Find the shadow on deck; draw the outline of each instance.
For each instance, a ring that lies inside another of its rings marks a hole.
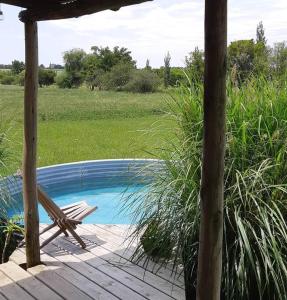
[[[87,245],[86,249],[81,249],[73,238],[60,236],[41,250],[41,258],[43,265],[37,266],[26,271],[18,266],[25,261],[24,247],[16,250],[7,264],[0,265],[0,300],[5,299],[17,300],[34,299],[104,299],[110,300],[117,299],[152,299],[156,300],[167,299],[185,299],[183,275],[171,275],[171,268],[160,268],[156,263],[150,263],[146,266],[144,261],[134,264],[131,260],[133,249],[136,245],[129,245],[127,238],[127,226],[123,225],[79,225],[77,231]],[[51,230],[40,237],[46,239],[55,232]]]

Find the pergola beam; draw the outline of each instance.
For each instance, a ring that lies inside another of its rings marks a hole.
[[[40,264],[39,226],[38,202],[37,197],[36,161],[37,159],[37,106],[38,84],[38,45],[37,22],[26,22],[25,25],[25,79],[24,102],[24,132],[23,155],[23,187],[24,209],[25,231],[26,252],[27,268]]]
[[[38,21],[51,20],[71,18],[75,18],[109,9],[112,10],[118,10],[122,7],[137,4],[153,0],[119,0],[116,2],[113,0],[97,0],[99,1],[91,0],[82,0],[80,1],[75,1],[70,3],[64,4],[59,3],[52,5],[47,4],[40,7],[35,6],[35,8],[22,11],[19,15],[19,19],[24,22],[27,21]]]
[[[201,210],[199,248],[197,287],[197,300],[220,300],[220,295],[222,260],[223,218],[224,190],[224,167],[225,145],[225,123],[226,91],[226,71],[227,37],[227,0],[205,0],[205,63],[204,86],[204,127],[203,158],[201,192]]]

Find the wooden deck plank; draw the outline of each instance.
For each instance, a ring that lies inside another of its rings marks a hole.
[[[60,267],[56,266],[49,266],[39,265],[34,267],[27,270],[29,272],[44,283],[49,287],[55,291],[64,298],[66,299],[73,300],[90,300],[93,299],[86,294],[81,291],[72,284],[60,276],[54,270]]]
[[[87,224],[78,227],[77,232],[84,238],[90,239],[86,242],[90,241],[102,246],[98,247],[92,247],[95,255],[100,256],[104,259],[111,263],[119,265],[123,269],[131,274],[129,267],[125,268],[123,265],[127,263],[130,256],[126,252],[126,248],[124,247],[121,249],[118,245],[103,241],[104,238],[107,238],[107,235],[102,235],[100,240],[95,234],[95,233],[88,230],[85,228],[89,228],[90,230],[94,230],[94,227],[90,228]],[[160,269],[155,275],[159,280],[166,281],[169,283],[169,288],[162,289],[152,280],[150,280],[154,283],[148,283],[158,288],[168,294],[180,299],[184,298],[184,291],[183,284],[177,281],[177,278],[171,277],[170,272],[164,269]],[[142,276],[151,272],[139,266],[132,264],[134,269],[140,268],[140,271],[137,270],[137,277],[145,281]],[[130,265],[132,263],[129,261]]]
[[[0,269],[0,298],[11,300],[34,299],[44,300],[55,299],[88,300],[92,299],[103,300],[114,300],[118,299],[127,300],[180,300],[185,299],[185,295],[182,281],[183,277],[173,278],[169,269],[161,268],[158,273],[154,270],[160,266],[154,263],[149,264],[147,269],[142,266],[143,262],[138,265],[131,261],[132,248],[128,248],[129,240],[127,233],[128,225],[91,225],[85,224],[78,226],[77,231],[87,245],[87,249],[81,249],[74,238],[61,236],[43,248],[41,252],[41,259],[44,264],[27,270],[29,274],[24,270],[17,272],[18,265],[25,260],[24,248],[16,251],[11,258],[13,262]],[[56,227],[41,235],[41,240],[48,238],[56,231]],[[2,276],[4,280],[4,285],[1,281]],[[37,284],[39,287],[37,292]],[[50,293],[50,297],[46,296]]]
[[[63,299],[63,298],[59,296],[53,291],[40,281],[38,280],[19,266],[13,262],[8,262],[8,263],[0,265],[0,270],[20,286],[27,291],[29,291],[30,294],[37,299],[46,300],[58,300]]]
[[[84,224],[86,225],[80,225],[77,230],[85,230],[89,232],[89,233],[82,237],[89,239],[93,239],[94,243],[98,237],[99,243],[102,239],[106,241],[101,246],[110,251],[130,261],[131,261],[131,257],[133,253],[133,249],[129,245],[129,243],[124,241],[124,239],[115,236],[106,232],[105,230],[94,225]],[[180,274],[174,274],[173,276],[171,270],[166,268],[161,268],[160,265],[150,261],[147,264],[144,259],[136,263],[137,265],[142,267],[147,270],[166,280],[170,281],[171,283],[183,288],[184,286],[184,277]]]
[[[41,257],[45,263],[50,265],[54,264],[60,267],[55,272],[67,280],[82,291],[89,295],[92,299],[98,299],[115,300],[119,298],[114,295],[110,292],[111,281],[106,281],[106,285],[102,284],[101,286],[95,282],[99,283],[99,275],[98,273],[94,280],[92,280],[86,276],[85,276],[57,260],[51,256],[47,254],[42,254]],[[102,287],[106,286],[106,290]]]
[[[1,295],[1,289],[0,291],[0,300],[7,300],[7,297],[6,299],[2,293]]]
[[[130,237],[131,233],[132,235],[132,230],[136,227],[133,225],[111,224],[106,225],[106,224],[86,224],[84,225],[80,225],[87,229],[92,226],[96,227],[97,229],[100,228],[105,231],[107,231],[112,234],[113,238],[111,239],[115,242],[129,246],[137,246],[139,242]],[[182,269],[178,268],[176,276],[180,282],[184,283],[184,278],[183,274]],[[167,264],[165,267],[166,270],[170,270],[172,274],[172,272],[173,267],[171,264]],[[158,265],[154,262],[150,262],[150,267],[157,269]],[[105,238],[107,239],[111,236],[110,234]]]
[[[156,300],[160,299],[164,300],[164,299],[168,300],[172,299],[170,296],[153,287],[145,282],[131,275],[125,271],[114,265],[110,264],[104,260],[100,256],[96,256],[86,250],[82,249],[68,241],[65,241],[64,238],[58,238],[55,242],[61,247],[72,253],[75,256],[86,262],[93,267],[101,271],[107,275],[117,280],[139,294],[148,299],[152,299]],[[54,232],[52,232],[52,229],[49,233],[45,233],[46,237]]]
[[[95,299],[99,299],[114,300],[119,299],[99,285],[95,283],[90,279],[86,275],[86,277],[81,274],[50,255],[49,255],[42,251],[41,258],[42,262],[48,265],[55,265],[60,267],[54,270],[55,272],[81,290],[88,294],[91,298]],[[24,249],[19,249],[13,253],[12,259],[17,263],[21,264],[25,260]],[[57,252],[59,250],[54,246],[46,246],[48,247],[54,247],[54,252]],[[91,276],[90,272],[88,275]],[[97,278],[99,277],[97,274]]]
[[[101,228],[106,230],[112,233],[125,239],[128,238],[129,234],[132,232],[135,227],[136,226],[130,225],[125,225],[107,224],[92,224],[94,225]]]
[[[1,294],[5,296],[6,299],[11,300],[33,300],[34,298],[30,295],[22,288],[18,285],[11,279],[1,271],[0,272],[0,288]]]
[[[152,286],[167,294],[176,298],[177,299],[182,299],[185,297],[185,293],[184,289],[156,275],[133,263],[122,257],[120,257],[114,253],[100,247],[89,247],[89,245],[87,249],[97,256],[100,256],[108,262],[119,267],[124,270],[131,275],[136,277],[142,280]],[[83,237],[87,235],[87,231],[83,229],[83,225],[81,228],[77,229],[79,234]],[[96,244],[97,240],[94,236],[89,236],[91,243],[94,239]]]
[[[101,286],[117,297],[121,299],[130,299],[141,300],[145,299],[145,298],[129,287],[123,284],[116,278],[112,277],[91,265],[89,263],[90,260],[94,260],[95,256],[89,252],[78,247],[69,242],[64,240],[61,242],[62,238],[58,238],[58,239],[44,247],[42,250],[46,253],[55,258],[59,260],[71,268],[75,270]],[[97,265],[107,264],[104,260],[100,260]],[[57,245],[68,252],[61,252],[57,246]]]
[[[75,257],[68,257],[65,254],[64,257],[58,257],[64,264],[75,270],[79,273],[87,277],[89,276],[89,280],[100,285],[102,287],[109,291],[111,299],[116,297],[118,299],[130,299],[141,300],[145,299],[145,298],[131,290],[126,286],[97,269],[96,269],[87,263],[78,259]],[[52,257],[53,253],[49,252]],[[46,259],[45,262],[50,262]],[[109,297],[105,298],[109,300]]]
[[[53,250],[50,245],[44,248],[50,248],[44,250],[51,256],[59,260],[72,269],[76,271],[84,276],[89,278],[93,282],[98,284],[107,290],[111,293],[111,298],[118,297],[116,298],[124,299],[128,296],[128,299],[143,299],[142,297],[117,281],[98,270],[94,268],[88,264],[74,256],[66,253],[60,256],[59,253],[55,252],[55,247]],[[45,260],[46,263],[49,263],[49,260]]]

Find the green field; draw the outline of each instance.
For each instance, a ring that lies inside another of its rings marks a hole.
[[[160,124],[167,124],[165,117],[165,99],[167,95],[162,93],[148,94],[130,94],[132,93],[98,91],[92,92],[84,88],[67,90],[52,87],[39,89],[39,98],[38,113],[39,119],[38,142],[38,166],[42,166],[73,161],[112,158],[127,158],[152,157],[152,153],[156,152],[164,133],[159,131],[151,133],[150,129],[158,126],[160,120]],[[8,133],[9,143],[8,149],[12,158],[9,163],[14,169],[20,166],[22,153],[23,109],[23,88],[15,86],[0,86],[1,126],[9,127]]]

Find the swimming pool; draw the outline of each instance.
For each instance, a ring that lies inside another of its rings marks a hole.
[[[147,191],[149,183],[152,181],[153,175],[160,167],[159,161],[155,160],[131,159],[123,160],[102,160],[81,162],[51,166],[37,169],[37,173],[38,181],[51,198],[56,202],[58,206],[64,206],[71,203],[84,200],[90,205],[98,208],[94,213],[85,218],[84,223],[107,224],[130,224],[135,222],[131,213],[127,209],[123,210],[123,205],[127,199],[135,197],[143,197]],[[17,205],[10,209],[9,214],[21,213],[23,208],[21,180],[13,178],[9,184],[9,189]],[[39,204],[39,215],[41,223],[50,223],[51,221],[43,208]]]

